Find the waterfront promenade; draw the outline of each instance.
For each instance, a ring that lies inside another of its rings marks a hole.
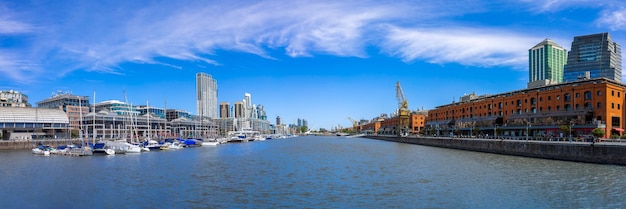
[[[518,140],[502,139],[459,138],[449,137],[401,137],[386,135],[368,135],[366,138],[396,142],[438,147],[482,152],[518,156],[560,160],[591,163],[605,164],[626,165],[626,143],[616,142],[606,142],[552,141]]]
[[[46,139],[44,140],[8,140],[4,141],[0,140],[0,151],[5,150],[22,150],[36,148],[39,144],[44,145],[55,146],[73,144],[79,145],[84,141],[80,139]],[[84,140],[85,143],[91,142],[91,140]]]

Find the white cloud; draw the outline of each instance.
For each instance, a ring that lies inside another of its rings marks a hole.
[[[462,28],[463,27],[438,29],[432,28],[403,28],[390,26],[388,35],[383,48],[384,52],[393,56],[399,57],[403,60],[408,62],[420,59],[426,60],[432,63],[444,64],[445,63],[460,63],[464,65],[481,66],[511,66],[519,68],[524,68],[527,64],[527,52],[529,48],[543,39],[539,38],[534,38],[505,31],[484,29]]]
[[[626,30],[626,8],[617,8],[619,9],[611,10],[604,10],[596,21],[597,24],[601,26],[610,28],[612,30]]]
[[[434,63],[458,63],[477,66],[525,66],[527,49],[544,39],[536,38],[523,31],[517,33],[510,31],[490,29],[472,22],[473,27],[448,26],[452,23],[464,25],[452,20],[463,15],[486,12],[500,5],[476,0],[460,4],[455,1],[416,2],[410,1],[295,1],[270,0],[266,1],[162,2],[118,2],[114,3],[85,1],[75,4],[50,2],[55,6],[45,5],[33,8],[29,17],[22,17],[43,26],[35,28],[20,22],[13,16],[9,19],[0,17],[0,31],[29,33],[29,46],[19,52],[12,51],[11,55],[42,65],[26,67],[32,71],[36,69],[46,69],[62,76],[75,70],[87,70],[108,73],[123,73],[118,64],[126,62],[157,64],[180,69],[179,65],[154,58],[163,57],[211,65],[220,65],[219,51],[224,50],[254,54],[269,59],[274,59],[267,50],[285,50],[285,54],[292,57],[314,56],[318,54],[353,57],[367,57],[366,48],[377,47],[387,54],[398,57],[408,62],[421,59]],[[554,0],[522,1],[522,5],[535,5],[543,11],[553,10],[562,6],[584,3]],[[18,71],[13,77],[26,80],[37,74],[26,73],[19,67],[23,62],[14,62],[4,57],[5,66]]]

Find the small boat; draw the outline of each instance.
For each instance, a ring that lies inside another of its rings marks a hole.
[[[42,155],[46,156],[50,155],[51,150],[53,150],[53,148],[49,146],[42,145],[32,149],[32,153],[38,155]]]
[[[161,150],[169,150],[170,146],[170,143],[166,143],[162,145],[158,148]]]
[[[202,141],[202,146],[215,146],[219,144],[219,142],[215,139],[206,139]]]
[[[153,150],[160,150],[160,149],[162,145],[157,142],[158,141],[153,140],[149,140],[145,143],[144,147],[147,148],[152,151]]]
[[[184,148],[182,144],[177,141],[174,141],[176,142],[171,142],[173,143],[169,144],[168,148],[169,146],[169,149],[180,149]]]
[[[202,142],[199,140],[193,139],[189,138],[191,139],[185,139],[183,142],[185,147],[197,147],[202,146]]]
[[[108,155],[112,155],[116,154],[116,151],[112,148],[107,145],[107,142],[99,142],[93,145],[93,151],[92,149],[93,154],[98,154],[102,155],[103,154]]]

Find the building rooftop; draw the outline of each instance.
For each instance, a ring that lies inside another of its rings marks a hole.
[[[545,45],[550,45],[555,46],[560,48],[564,48],[563,47],[559,45],[555,42],[548,38],[544,39],[544,40],[533,47],[532,48],[532,49],[544,46]]]
[[[0,107],[0,123],[69,123],[69,120],[65,112],[59,109],[33,108],[18,108],[4,107]]]

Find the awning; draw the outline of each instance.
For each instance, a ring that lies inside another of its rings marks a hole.
[[[618,128],[613,128],[613,130],[615,130],[619,132],[624,132],[624,129]]]

